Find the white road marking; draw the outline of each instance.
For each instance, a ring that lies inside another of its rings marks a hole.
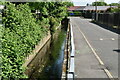
[[[84,34],[80,29],[77,25],[77,27],[78,29],[83,36],[88,45],[91,49],[98,61],[99,61],[100,65],[103,65],[104,67],[104,63],[103,62],[97,54],[89,42]],[[111,80],[114,80],[112,75],[107,69],[103,69],[104,71]]]
[[[116,39],[112,38],[110,39],[114,40]]]
[[[103,40],[101,37],[100,40]]]
[[[103,40],[115,40],[115,38],[103,38],[105,39],[102,38],[98,39],[102,41]]]
[[[77,77],[77,75],[74,76]]]

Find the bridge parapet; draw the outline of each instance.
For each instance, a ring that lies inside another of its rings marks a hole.
[[[72,80],[73,79],[74,80],[74,71],[75,73],[74,68],[74,57],[75,53],[74,55],[75,51],[74,42],[73,35],[72,26],[71,22],[69,22],[67,32],[66,42],[65,47],[64,57],[63,66],[62,75],[62,79],[65,78],[63,79],[70,80],[68,79]]]

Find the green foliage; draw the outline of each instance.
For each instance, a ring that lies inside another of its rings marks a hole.
[[[112,3],[110,4],[108,5],[110,6],[120,6],[120,3]]]
[[[0,3],[0,5],[4,5],[5,1],[3,0],[1,0]]]
[[[52,49],[51,47],[52,51],[51,53],[54,55],[52,55],[53,61],[57,59],[58,54],[55,54],[59,52],[57,51],[60,51],[61,47],[62,44],[65,39],[64,40],[65,36],[66,36],[64,31],[60,32],[59,33],[58,38],[55,40],[54,41],[52,44]],[[57,43],[57,47],[56,45]]]
[[[107,6],[107,3],[103,2],[96,1],[98,2],[94,2],[93,1],[92,6],[97,6],[95,5],[100,6]]]
[[[67,7],[74,6],[73,2],[64,2],[64,3],[66,6]]]
[[[33,50],[35,46],[41,39],[46,33],[45,34],[45,29],[40,26],[37,22],[35,18],[34,18],[28,5],[29,4],[21,4],[16,6],[16,8],[14,4],[8,3],[10,4],[6,5],[7,9],[5,11],[5,17],[3,17],[3,21],[5,25],[4,29],[4,33],[2,37],[2,64],[3,62],[2,69],[2,77],[5,79],[12,79],[25,78],[24,72],[25,70],[24,66],[23,68],[22,66],[24,62],[25,57]]]
[[[49,19],[50,19],[50,29],[51,33],[54,33],[56,30],[56,26],[60,25],[58,24],[60,23],[56,20],[58,19],[51,16]]]
[[[0,27],[3,34],[2,37],[1,41],[2,43],[2,64],[3,64],[1,68],[2,68],[2,78],[8,80],[8,79],[12,80],[22,78],[26,78],[25,74],[24,76],[25,68],[22,66],[27,55],[29,55],[35,47],[35,46],[43,37],[43,36],[47,35],[47,31],[55,32],[56,30],[56,28],[64,17],[67,16],[67,8],[64,4],[64,2],[30,2],[32,3],[16,4],[8,3],[6,4],[6,8],[4,11],[3,24],[4,22],[5,27]],[[39,15],[35,13],[36,10],[41,13]],[[30,12],[33,11],[33,13]]]
[[[120,8],[112,8],[111,7],[110,12],[114,13],[112,12],[120,12]]]
[[[47,3],[49,4],[49,8],[47,8],[47,9],[49,13],[50,18],[49,16],[50,22],[51,25],[52,23],[51,27],[52,27],[51,30],[53,32],[55,32],[56,27],[58,27],[58,26],[61,21],[61,20],[65,18],[66,15],[67,17],[67,9],[66,5],[63,5],[66,3],[62,2],[49,2],[51,3]],[[52,16],[52,20],[51,18]],[[53,28],[52,26],[53,25]]]
[[[35,12],[35,10],[39,11],[42,16],[43,14],[43,17],[47,18],[50,22],[51,29],[49,29],[53,32],[55,32],[56,28],[54,27],[58,27],[59,24],[63,18],[65,18],[66,15],[67,17],[67,8],[65,4],[67,3],[64,2],[33,2],[28,4],[30,5],[30,6],[33,11]],[[39,18],[41,20],[42,20],[40,16]]]

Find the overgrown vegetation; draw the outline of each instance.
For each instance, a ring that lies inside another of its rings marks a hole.
[[[41,28],[44,26],[39,25],[35,19],[32,15],[29,7],[28,4],[21,4],[16,6],[16,8],[14,4],[9,3],[10,4],[6,5],[7,7],[7,9],[5,11],[5,17],[3,17],[3,21],[5,25],[4,29],[4,33],[2,37],[2,64],[3,62],[2,71],[2,77],[4,78],[8,78],[13,79],[25,77],[23,74],[24,70],[24,67],[23,69],[22,65],[24,62],[25,57],[33,50],[35,46],[41,39],[45,34],[45,28]]]
[[[2,5],[6,2],[1,0],[0,3],[0,5]]]
[[[66,11],[67,13],[67,8],[65,4],[67,3],[63,2],[40,2],[42,3],[35,2],[31,2],[30,5],[31,8],[34,13],[36,9],[38,11],[36,12],[41,12],[40,15],[42,15],[38,18],[41,20],[43,19],[40,17],[43,17],[49,20],[50,27],[50,31],[53,32],[55,32],[56,29],[59,25],[62,19],[66,17],[64,16],[68,16],[67,15]]]
[[[108,5],[110,6],[120,6],[120,3],[112,3],[110,4]]]
[[[117,6],[116,8],[112,8],[111,7],[110,12],[114,13],[115,12],[120,12],[120,3],[112,3],[108,5],[111,6]]]
[[[109,12],[115,13],[116,12],[120,12],[120,7],[115,7],[117,8],[111,8]]]
[[[106,2],[96,1],[98,2],[94,2],[90,5],[95,6],[119,6],[120,8],[120,3],[115,3],[107,4]]]
[[[6,9],[4,10],[3,23],[5,26],[0,27],[1,33],[3,34],[1,39],[2,45],[1,51],[2,53],[2,74],[1,74],[3,79],[8,80],[8,79],[13,80],[15,80],[21,78],[25,78],[28,77],[24,75],[25,68],[22,66],[25,60],[26,56],[30,54],[35,47],[35,46],[43,37],[44,36],[48,34],[46,33],[50,30],[51,32],[55,32],[55,31],[62,19],[66,16],[67,16],[67,8],[64,2],[39,2],[41,3],[35,2],[30,2],[32,3],[16,4],[10,3],[6,3]],[[36,12],[37,10],[37,14]]]

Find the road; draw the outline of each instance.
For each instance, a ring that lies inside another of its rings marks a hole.
[[[111,77],[118,78],[118,54],[117,50],[119,50],[118,47],[118,34],[115,33],[111,31],[105,29],[101,27],[100,26],[90,22],[90,19],[83,19],[79,17],[70,17],[70,20],[72,24],[73,28],[73,32],[75,47],[75,78],[106,78]],[[107,71],[107,72],[105,71],[106,69]]]

